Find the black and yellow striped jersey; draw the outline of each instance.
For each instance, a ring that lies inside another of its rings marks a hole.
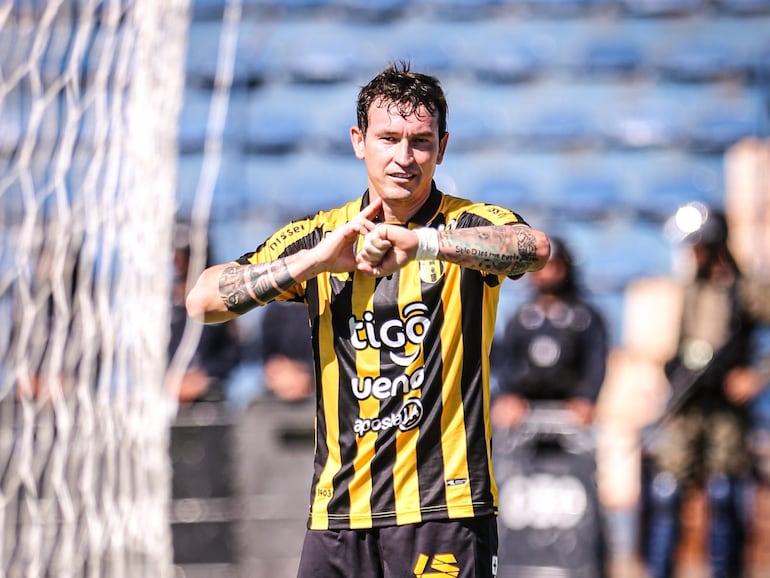
[[[491,429],[489,411],[489,357],[502,278],[438,260],[413,261],[392,276],[376,279],[360,273],[322,274],[295,287],[280,299],[305,301],[309,309],[315,362],[317,412],[314,468],[309,525],[310,529],[355,529],[495,514],[498,497],[491,465]],[[270,261],[316,245],[325,234],[353,218],[368,202],[368,193],[347,205],[293,222],[275,232],[258,249],[239,258],[241,264]],[[443,194],[434,186],[430,198],[406,226],[446,229],[524,223],[516,213],[498,206],[478,203]]]

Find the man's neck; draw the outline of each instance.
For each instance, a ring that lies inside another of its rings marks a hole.
[[[382,217],[384,222],[405,224],[411,220],[429,200],[431,195],[430,192],[423,197],[418,199],[412,199],[400,201],[389,201],[383,200],[382,211]]]

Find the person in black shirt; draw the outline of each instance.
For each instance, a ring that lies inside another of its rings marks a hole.
[[[261,321],[261,348],[264,384],[268,391],[280,399],[287,401],[298,401],[310,397],[314,390],[314,382],[311,337],[307,308],[302,303],[277,301],[265,308]]]
[[[492,409],[493,424],[500,429],[512,428],[525,418],[533,401],[561,401],[568,408],[577,425],[588,425],[593,419],[595,405],[605,376],[608,344],[605,322],[597,310],[582,297],[576,278],[575,264],[567,245],[562,239],[551,238],[551,258],[542,270],[529,273],[528,277],[534,288],[533,298],[521,306],[506,324],[504,336],[496,341],[493,355],[499,387]]]
[[[236,326],[231,323],[204,325],[192,359],[180,377],[174,374],[170,368],[166,380],[181,403],[189,403],[199,401],[223,401],[225,397],[225,380],[240,362],[240,352]],[[172,360],[182,341],[186,325],[189,321],[185,307],[185,300],[187,292],[187,281],[190,258],[190,247],[187,237],[187,228],[179,224],[173,254],[173,271],[170,320],[170,333],[168,345],[168,360]]]

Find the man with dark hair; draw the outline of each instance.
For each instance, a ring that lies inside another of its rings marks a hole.
[[[496,524],[497,495],[491,465],[489,358],[501,282],[543,267],[550,251],[547,235],[531,228],[512,210],[446,195],[437,188],[432,177],[447,148],[446,102],[439,80],[401,65],[390,65],[359,91],[357,124],[350,132],[354,153],[365,164],[369,189],[346,205],[289,223],[239,260],[205,269],[186,301],[189,316],[207,322],[225,321],[276,299],[305,302],[310,316],[316,384],[316,451],[309,520],[298,575],[315,578],[358,576],[392,578],[442,572],[462,577],[491,578],[496,574],[497,533]]]

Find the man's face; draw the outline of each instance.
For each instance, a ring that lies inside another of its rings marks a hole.
[[[356,126],[350,132],[356,156],[365,161],[370,188],[393,208],[418,208],[429,195],[436,166],[442,162],[448,135],[439,140],[437,118],[429,114],[426,108],[421,107],[404,118],[390,102],[378,102],[369,109],[369,125],[365,137]]]

